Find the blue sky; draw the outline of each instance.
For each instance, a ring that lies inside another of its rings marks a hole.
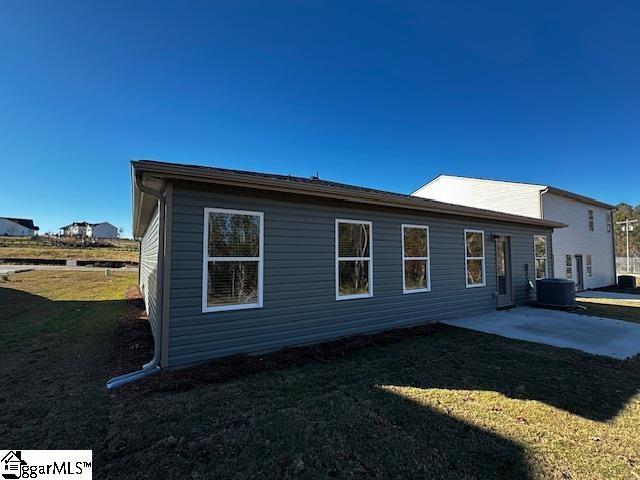
[[[0,6],[0,215],[30,217],[46,231],[76,220],[109,221],[131,232],[129,160],[143,158],[309,176],[319,172],[321,178],[409,193],[439,172],[551,184],[610,202],[640,203],[640,3],[636,2],[430,2],[314,2],[87,2],[3,0]]]

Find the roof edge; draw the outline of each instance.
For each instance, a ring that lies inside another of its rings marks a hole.
[[[616,206],[611,205],[589,197],[558,188],[549,186],[543,193],[552,193],[576,200],[585,203],[603,208],[610,210],[615,210]]]
[[[447,175],[443,174],[440,174],[428,181],[417,189],[413,191],[410,195],[414,196],[413,195],[424,188],[437,181],[441,178]]]
[[[543,193],[548,192],[553,193],[604,208],[613,210],[617,207],[614,206],[590,197],[552,186],[526,182],[494,179],[459,175],[440,174],[412,193],[413,195],[420,190],[428,186],[441,178],[446,177],[470,180],[476,180],[500,183],[524,185],[538,188]]]
[[[136,160],[131,162],[134,179],[136,173],[146,173],[154,177],[218,184],[262,190],[299,194],[309,196],[330,198],[358,203],[423,211],[514,223],[552,228],[562,228],[567,226],[558,222],[488,210],[451,204],[423,198],[383,191],[362,189],[344,184],[300,183],[295,180],[304,180],[300,177],[278,178],[271,177],[267,174],[260,175],[255,173],[211,167],[179,164],[146,160]]]
[[[41,229],[33,223],[33,219],[22,218],[14,217],[0,217],[1,219],[5,219],[22,227],[31,230],[38,231]]]
[[[468,180],[472,180],[498,183],[502,183],[522,185],[533,187],[542,190],[550,187],[546,185],[535,183],[516,181],[496,179],[492,178],[476,177],[462,175],[440,174],[430,181],[425,184],[421,187],[416,192],[421,189],[442,178],[445,177]]]

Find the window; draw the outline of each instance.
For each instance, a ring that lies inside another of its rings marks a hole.
[[[607,228],[607,232],[610,233],[612,228],[612,224],[611,215],[610,213],[606,215]]]
[[[465,261],[466,283],[466,288],[475,287],[481,287],[486,285],[485,278],[484,240],[484,232],[479,230],[473,230],[465,229]]]
[[[336,300],[372,297],[373,293],[372,235],[372,222],[364,221],[346,220],[336,219]]]
[[[589,231],[594,231],[594,213],[592,209],[588,209],[588,223]]]
[[[203,287],[202,308],[203,312],[209,312],[262,307],[263,267],[263,213],[215,208],[204,208],[203,275]]]
[[[429,230],[428,226],[413,225],[402,225],[403,283],[403,294],[425,292],[430,291],[430,273],[429,250]]]
[[[587,255],[586,258],[586,271],[588,276],[591,277],[592,275],[592,257],[591,255]]]
[[[546,236],[540,235],[535,235],[534,238],[535,271],[536,275],[536,279],[541,279],[547,277],[547,255]]]
[[[566,255],[566,278],[568,279],[572,279],[572,256],[570,255]]]

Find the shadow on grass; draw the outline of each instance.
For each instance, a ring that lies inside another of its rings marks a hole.
[[[248,478],[257,473],[272,478],[285,478],[316,471],[343,479],[356,475],[374,478],[393,476],[415,478],[532,478],[535,467],[523,443],[442,412],[447,410],[447,393],[438,394],[443,408],[436,410],[383,386],[411,387],[423,390],[494,391],[513,399],[535,400],[591,420],[606,421],[614,418],[637,391],[640,375],[637,363],[617,361],[566,350],[438,325],[333,342],[319,346],[288,350],[258,357],[238,357],[165,373],[136,384],[122,394],[123,412],[114,451],[126,453],[113,459],[114,473],[135,461],[153,473],[187,471],[225,478],[233,473]],[[131,425],[131,404],[147,405],[148,410],[161,409],[164,417],[150,430],[145,430],[146,420]],[[179,454],[163,465],[161,460],[176,450]],[[127,454],[141,445],[149,445],[142,453]],[[491,409],[491,402],[470,408]],[[578,423],[566,428],[586,428]],[[554,421],[552,412],[545,421]]]
[[[119,317],[134,312],[139,318],[140,306],[129,300],[71,300],[57,301],[12,288],[5,283],[0,290],[0,348],[6,356],[0,364],[0,375],[4,385],[0,392],[0,436],[9,444],[31,449],[96,449],[98,457],[108,421],[108,396],[103,389],[105,379],[110,374],[112,345]],[[144,338],[148,336],[148,324],[143,318]]]
[[[9,288],[3,285],[0,289],[0,328],[4,333],[0,339],[0,348],[21,348],[28,344],[42,342],[43,336],[54,335],[48,341],[60,340],[64,337],[76,337],[80,335],[97,335],[113,326],[102,322],[107,315],[111,320],[126,305],[126,300],[69,300],[57,301],[17,289]]]
[[[434,339],[450,342],[453,329],[433,326],[408,330],[413,333],[428,331],[434,335],[406,338],[407,346],[398,331],[301,349],[291,349],[269,355],[234,358],[165,373],[116,392],[110,450],[114,452],[107,472],[114,477],[134,463],[146,475],[172,478],[180,472],[191,472],[192,477],[219,478],[317,478],[532,478],[531,469],[522,445],[497,433],[485,430],[381,390],[377,385],[389,378],[402,382],[431,375],[429,344]],[[428,363],[417,363],[407,353],[413,348],[416,355],[420,349]],[[162,419],[144,414],[162,410]]]
[[[441,325],[415,328],[341,340],[318,346],[290,349],[263,356],[246,356],[215,361],[187,369],[166,372],[109,395],[101,388],[109,374],[138,368],[149,352],[150,338],[147,324],[137,323],[134,329],[122,324],[122,318],[141,319],[141,305],[124,301],[56,302],[15,290],[0,289],[0,306],[7,306],[16,316],[0,312],[0,326],[4,329],[18,328],[23,334],[23,346],[46,345],[46,350],[13,349],[11,365],[5,362],[0,371],[12,386],[2,397],[1,429],[5,440],[32,448],[93,448],[96,456],[96,470],[101,478],[120,478],[124,475],[184,479],[185,472],[213,478],[290,477],[294,476],[452,478],[532,478],[533,470],[522,444],[378,388],[382,385],[408,386],[423,389],[475,390],[494,391],[512,398],[536,400],[592,420],[603,421],[613,419],[637,391],[640,379],[637,363],[616,361],[551,347],[515,341]],[[122,326],[113,325],[118,315]],[[20,326],[10,324],[18,317]]]
[[[221,383],[250,374],[302,365],[308,363],[327,363],[328,369],[345,367],[330,364],[351,355],[369,355],[364,347],[381,346],[406,341],[406,348],[392,345],[393,356],[381,351],[371,355],[359,381],[366,381],[370,375],[370,384],[408,385],[420,388],[459,389],[493,391],[509,397],[539,401],[591,420],[604,421],[614,418],[633,396],[637,394],[640,383],[640,373],[635,360],[623,361],[585,354],[577,351],[518,341],[437,324],[344,339],[309,347],[291,348],[260,356],[243,355],[216,360],[187,368],[171,371],[147,379],[131,388],[143,393],[184,391],[204,385]],[[419,341],[419,347],[411,346],[411,341]]]
[[[380,384],[403,385],[424,389],[474,390],[497,392],[509,398],[538,401],[590,420],[603,422],[614,419],[637,393],[640,385],[640,370],[637,358],[625,361],[590,355],[577,351],[513,340],[481,333],[458,330],[447,333],[456,348],[446,346],[439,352],[434,352],[439,358],[425,365],[423,372],[410,368],[386,376]],[[412,356],[419,365],[420,360],[409,354],[405,360],[410,363]]]

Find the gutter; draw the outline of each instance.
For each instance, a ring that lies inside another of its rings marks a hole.
[[[544,208],[543,195],[548,192],[549,192],[549,187],[545,188],[539,192],[539,198],[540,218],[544,220]]]
[[[163,182],[161,190],[157,191],[146,187],[143,183],[142,173],[135,175],[135,185],[141,192],[154,196],[158,201],[159,216],[158,237],[158,264],[156,276],[157,308],[156,314],[160,316],[160,324],[154,339],[154,353],[151,361],[141,367],[143,369],[114,377],[106,383],[106,388],[110,390],[159,372],[161,368],[160,364],[161,358],[163,326],[164,284],[164,261],[165,229],[166,183]],[[140,273],[141,264],[139,264],[139,271]]]
[[[546,187],[548,192],[562,196],[585,203],[605,209],[612,210],[616,208],[614,205],[611,205],[586,196],[567,191],[559,188],[553,187]]]
[[[141,268],[142,256],[141,252],[142,248],[142,243],[141,239],[137,239],[139,249],[138,264],[138,278],[137,282],[139,286],[140,285],[141,275]]]
[[[614,225],[615,227],[614,216],[614,210],[610,210],[609,215],[610,215],[611,229],[612,247],[613,261],[614,285],[618,284],[617,264],[616,243],[615,230]]]

